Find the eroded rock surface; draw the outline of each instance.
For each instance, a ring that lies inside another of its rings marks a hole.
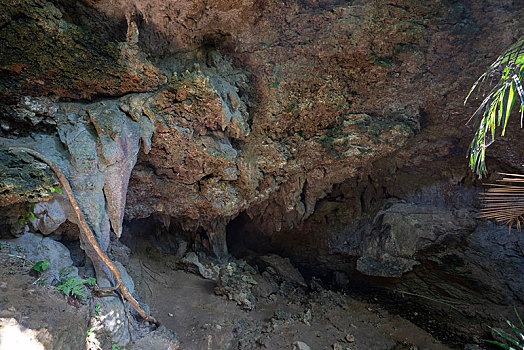
[[[470,193],[463,185],[476,184],[465,173],[465,158],[471,127],[462,125],[476,106],[463,107],[462,100],[472,82],[509,44],[522,35],[523,3],[516,1],[337,1],[224,1],[209,3],[190,1],[83,1],[7,0],[0,5],[0,145],[33,147],[57,162],[68,177],[103,250],[108,248],[110,228],[120,236],[123,221],[158,216],[166,229],[184,234],[189,243],[225,260],[234,243],[252,241],[245,248],[258,248],[265,254],[277,250],[313,274],[329,276],[337,287],[349,287],[356,277],[403,289],[435,288],[430,298],[448,302],[450,289],[457,300],[473,302],[472,295],[505,307],[519,298],[521,280],[515,272],[502,288],[490,282],[504,275],[502,266],[521,263],[518,241],[502,242],[495,228],[470,220],[475,210],[417,200],[410,197],[442,181],[453,184],[459,193]],[[3,215],[16,216],[16,209],[4,209],[8,203],[49,200],[36,205],[34,227],[47,235],[66,219],[74,222],[67,201],[49,197],[55,180],[49,169],[16,150],[0,154],[0,200]],[[522,150],[518,133],[492,146],[492,155],[500,157],[498,168],[521,169]],[[9,219],[5,230],[20,232],[16,219]],[[492,257],[495,264],[478,258],[481,253]],[[457,282],[460,278],[466,278],[473,287]],[[394,198],[389,209],[382,204]]]

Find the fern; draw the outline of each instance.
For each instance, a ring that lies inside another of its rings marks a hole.
[[[82,279],[76,276],[72,276],[64,280],[63,278],[56,286],[56,290],[60,291],[65,295],[75,298],[83,302],[86,298],[85,288],[85,284],[93,285],[97,282],[94,278]]]

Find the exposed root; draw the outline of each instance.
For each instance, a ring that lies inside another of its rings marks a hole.
[[[116,286],[114,289],[119,289],[122,295],[145,321],[158,325],[160,324],[142,308],[137,301],[131,294],[123,282],[119,269],[109,258],[100,247],[92,231],[86,221],[72,190],[69,182],[59,167],[51,160],[37,151],[23,147],[9,147],[9,149],[16,149],[24,151],[47,164],[54,172],[68,197],[78,220],[79,224],[81,238],[92,247],[97,256],[109,269],[114,275]]]

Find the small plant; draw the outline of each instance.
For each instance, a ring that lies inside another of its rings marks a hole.
[[[46,271],[49,266],[50,262],[47,260],[41,260],[43,261],[39,261],[33,265],[32,269],[37,272],[42,273]]]
[[[64,280],[63,278],[56,286],[56,289],[60,291],[67,296],[83,301],[86,299],[85,288],[84,290],[85,284],[87,284],[92,286],[96,283],[96,279],[94,278],[81,279],[76,276],[72,276]]]
[[[113,344],[112,346],[112,350],[120,350],[120,345],[118,344]]]
[[[486,87],[493,76],[499,76],[497,85],[491,89],[471,118],[477,129],[473,140],[469,147],[470,168],[481,177],[486,171],[485,158],[486,148],[494,142],[496,133],[496,127],[502,127],[501,136],[504,136],[506,128],[514,103],[520,104],[521,120],[521,129],[524,124],[524,90],[522,86],[524,79],[524,37],[522,37],[492,64],[484,74],[475,82],[466,98],[464,104],[478,86],[481,89]]]
[[[31,201],[29,211],[24,211],[18,221],[19,225],[25,225],[25,224],[28,220],[32,222],[35,220],[35,215],[34,213],[35,203]],[[63,191],[61,188],[57,187],[50,187],[50,191],[51,193],[55,193],[55,192],[62,195]]]
[[[63,190],[61,188],[55,187],[51,187],[50,189],[51,193],[57,192],[55,193],[62,194],[63,192]]]
[[[95,319],[99,319],[100,317],[101,312],[101,308],[99,304],[97,303],[95,306],[95,311],[93,315],[93,316]]]
[[[521,328],[516,326],[508,320],[506,318],[506,322],[511,329],[516,333],[516,337],[503,331],[490,327],[495,333],[505,340],[505,343],[497,341],[491,340],[486,340],[486,342],[496,345],[504,349],[509,350],[520,350],[524,349],[524,324],[515,307],[515,312]]]
[[[21,225],[25,225],[25,224],[27,221],[28,220],[32,222],[35,220],[34,210],[35,204],[36,203],[30,203],[30,207],[29,211],[24,211],[21,218],[19,218],[18,223]]]

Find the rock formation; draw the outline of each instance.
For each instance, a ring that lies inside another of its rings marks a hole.
[[[471,301],[471,290],[479,291],[489,278],[509,278],[514,282],[477,297],[506,306],[521,299],[519,273],[507,275],[502,265],[522,262],[514,256],[502,258],[500,230],[476,219],[472,185],[479,185],[467,171],[466,154],[472,127],[463,125],[476,106],[461,104],[474,78],[523,32],[524,5],[516,1],[370,1],[304,0],[278,2],[262,0],[205,2],[193,1],[128,1],[4,0],[0,5],[0,147],[0,213],[7,218],[3,231],[21,232],[16,215],[25,201],[36,202],[34,228],[47,235],[72,216],[66,201],[49,193],[56,181],[48,168],[22,153],[4,149],[12,144],[35,148],[58,163],[69,178],[83,210],[104,249],[108,247],[111,229],[119,237],[124,222],[155,216],[162,218],[164,226],[179,230],[213,256],[224,259],[231,250],[279,251],[313,274],[329,275],[339,287],[349,287],[351,277],[379,286],[393,282],[403,290],[435,287],[434,297],[444,300],[444,281],[466,275],[475,287],[454,292],[456,298]],[[493,168],[516,169],[522,165],[522,147],[517,147],[520,129],[490,148]],[[512,236],[506,244],[520,254],[519,238]],[[477,257],[486,253],[497,263],[487,266]]]

